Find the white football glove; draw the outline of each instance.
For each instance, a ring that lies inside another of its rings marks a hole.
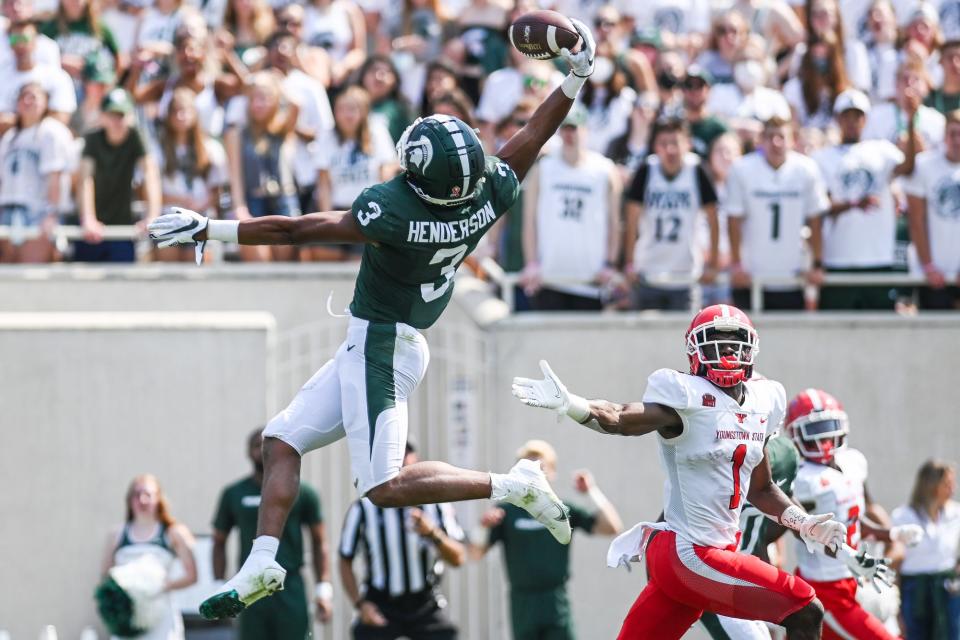
[[[902,543],[909,547],[915,546],[921,541],[924,536],[924,530],[920,526],[913,524],[907,524],[905,525],[890,527],[889,534],[892,541]]]
[[[813,553],[817,551],[819,544],[836,551],[843,545],[846,538],[846,527],[841,522],[834,520],[834,513],[827,513],[818,515],[808,514],[800,524],[798,530],[801,538],[805,543],[809,552]]]
[[[566,415],[570,405],[570,394],[565,386],[551,369],[547,361],[541,360],[539,364],[545,379],[538,380],[521,377],[514,377],[512,387],[512,393],[523,403],[529,406],[550,409],[561,415]]]
[[[578,32],[582,40],[580,51],[575,54],[571,53],[569,49],[565,48],[561,49],[560,53],[562,57],[566,59],[571,68],[571,72],[578,77],[585,78],[589,76],[593,73],[594,66],[596,45],[592,33],[587,25],[579,20],[571,18],[571,21]]]
[[[196,259],[198,266],[201,262],[206,241],[198,241],[193,238],[197,233],[207,228],[209,220],[207,217],[188,209],[177,207],[172,207],[170,212],[159,216],[148,224],[149,238],[157,242],[159,248],[182,245],[196,244]]]
[[[890,587],[894,585],[896,576],[895,572],[888,566],[890,561],[886,558],[876,558],[863,551],[858,552],[845,544],[842,544],[837,553],[837,557],[843,560],[861,585],[868,581],[879,594],[881,591],[880,582]]]

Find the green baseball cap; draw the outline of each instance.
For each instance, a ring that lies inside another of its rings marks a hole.
[[[587,110],[581,103],[577,102],[572,106],[560,125],[563,126],[569,126],[580,127],[586,124],[588,116]]]
[[[120,88],[115,88],[106,94],[101,104],[101,110],[106,113],[107,112],[119,113],[127,115],[133,112],[133,104],[127,92]]]

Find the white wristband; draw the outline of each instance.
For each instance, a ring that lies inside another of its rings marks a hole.
[[[239,221],[233,220],[209,220],[207,227],[207,239],[213,240],[236,243],[238,242],[238,233]]]
[[[583,397],[570,393],[569,396],[569,406],[566,413],[569,417],[581,424],[585,422],[590,417],[591,413],[588,401]]]
[[[331,600],[333,597],[333,588],[331,582],[318,582],[315,587],[315,595],[317,599],[326,600]]]
[[[802,524],[809,516],[800,508],[795,505],[791,505],[782,512],[779,518],[780,524],[795,531],[799,531]]]
[[[575,100],[579,92],[587,79],[586,77],[582,77],[571,73],[565,77],[560,86],[561,89],[566,96],[572,100]]]

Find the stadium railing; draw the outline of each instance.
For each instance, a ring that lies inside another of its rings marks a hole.
[[[867,273],[849,274],[827,273],[824,278],[823,285],[844,286],[872,286],[913,287],[926,285],[926,281],[923,277],[915,276],[908,273]],[[750,310],[754,312],[763,311],[763,290],[768,287],[801,288],[805,290],[805,298],[815,297],[815,291],[817,287],[809,285],[802,277],[781,277],[779,278],[753,278],[751,282],[751,299]],[[481,264],[491,281],[498,285],[501,299],[507,304],[511,313],[515,311],[516,303],[515,287],[520,286],[521,274],[505,272],[496,262],[486,257]],[[682,277],[658,277],[646,279],[646,283],[652,286],[675,287],[691,286],[691,310],[699,309],[703,298],[702,285],[698,281]],[[543,286],[573,286],[593,288],[599,294],[602,287],[587,284],[580,280],[550,280],[543,282]],[[714,284],[729,284],[729,274],[720,273]]]

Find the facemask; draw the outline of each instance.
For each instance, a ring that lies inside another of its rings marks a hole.
[[[827,58],[820,58],[816,57],[812,59],[812,63],[814,68],[818,73],[823,74],[827,72],[829,67],[829,62]]]
[[[660,88],[667,90],[673,89],[680,83],[680,79],[670,71],[663,70],[657,74],[657,83]]]
[[[746,61],[738,62],[734,67],[734,80],[738,87],[744,92],[748,92],[752,91],[758,86],[762,85],[765,80],[765,72],[762,65],[757,61],[751,59]]]
[[[596,85],[603,85],[607,83],[614,74],[614,64],[608,57],[597,57],[595,61],[593,74],[590,77],[590,81]]]

